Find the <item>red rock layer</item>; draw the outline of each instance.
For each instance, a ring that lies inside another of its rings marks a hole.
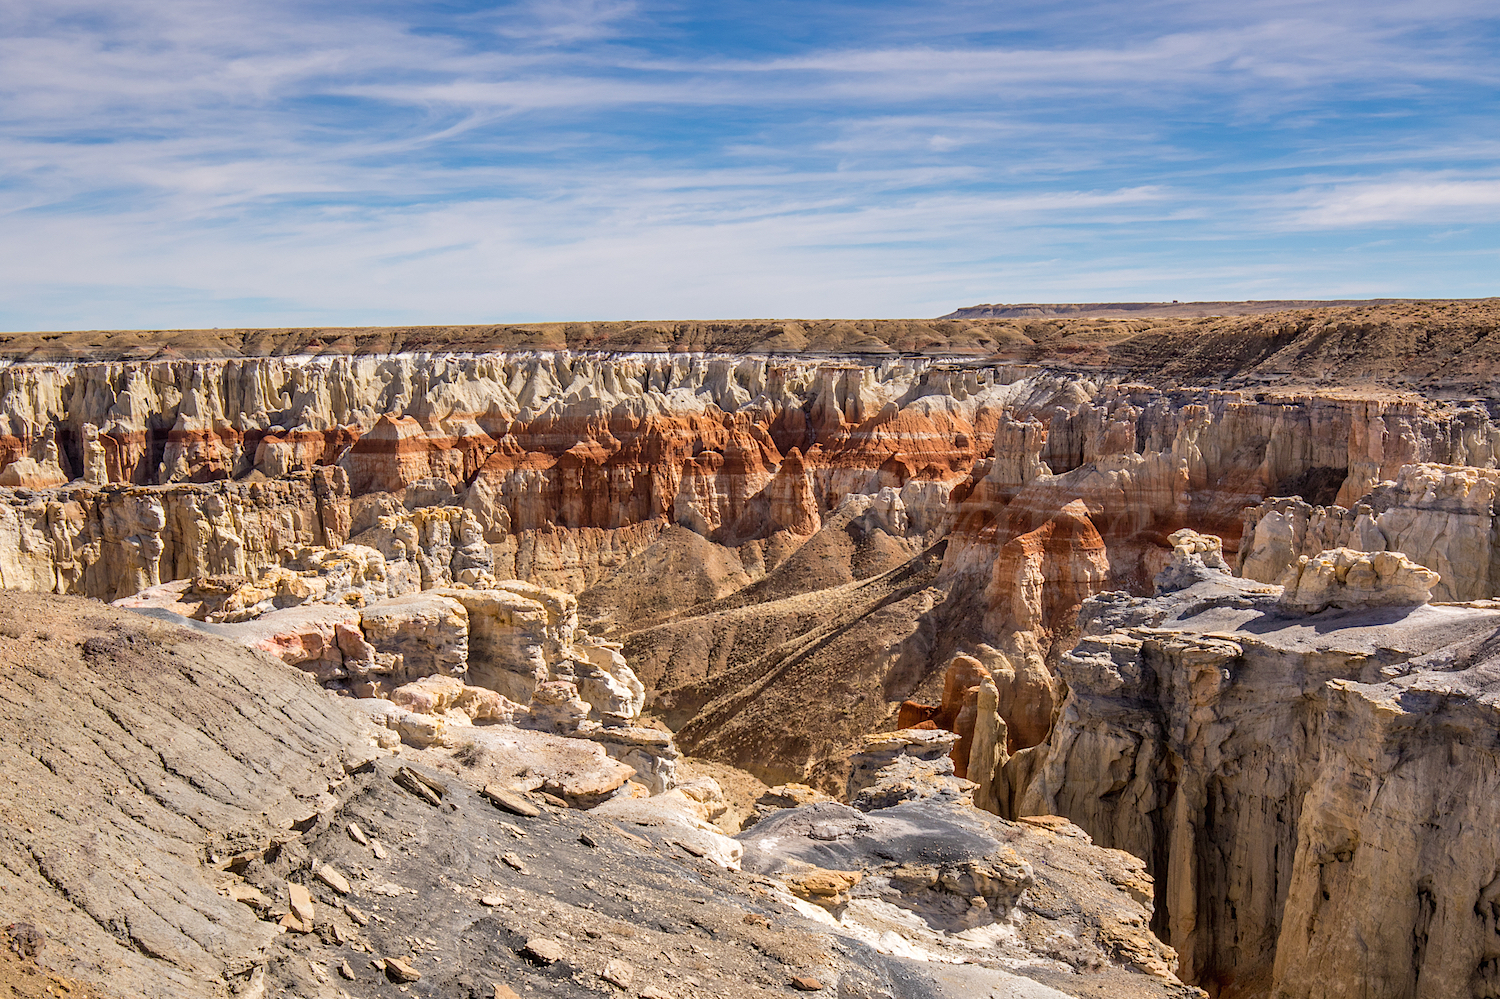
[[[991,617],[987,622],[991,631],[1051,631],[1069,625],[1083,601],[1108,587],[1111,577],[1105,541],[1090,520],[1083,500],[1073,500],[1040,527],[1008,540],[999,550],[985,594]]]
[[[940,729],[956,733],[960,737],[950,754],[956,776],[962,778],[967,776],[977,719],[979,690],[982,682],[991,678],[991,674],[975,658],[960,654],[951,661],[945,672],[941,702],[937,705],[927,705],[912,701],[903,702],[898,710],[897,728]]]

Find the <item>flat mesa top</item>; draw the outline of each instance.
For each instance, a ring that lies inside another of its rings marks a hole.
[[[960,308],[941,318],[952,319],[1058,317],[1087,318],[1188,318],[1260,315],[1297,310],[1331,308],[1351,308],[1408,304],[1419,304],[1424,300],[1406,299],[1365,299],[1361,300],[1258,300],[1236,301],[1075,303],[1046,303],[984,304]]]
[[[787,319],[632,321],[378,327],[128,330],[0,333],[0,362],[51,364],[62,362],[155,362],[267,357],[554,351],[856,357],[874,359],[913,356],[968,359],[980,364],[1027,364],[1160,386],[1215,386],[1276,390],[1298,387],[1480,399],[1500,398],[1500,298],[1460,300],[1370,300],[1357,302],[1141,303],[976,306],[938,319],[793,320]],[[1180,308],[1194,314],[1157,316],[1154,311]],[[966,316],[980,310],[1018,314]],[[1098,315],[1088,310],[1121,311],[1121,315]]]

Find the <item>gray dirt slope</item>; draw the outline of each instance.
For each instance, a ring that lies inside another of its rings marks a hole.
[[[794,978],[817,979],[823,994],[848,999],[939,999],[956,996],[1056,997],[1062,993],[1011,975],[893,958],[798,914],[765,876],[721,869],[646,829],[543,803],[531,818],[499,811],[464,781],[461,765],[426,752],[392,756],[375,749],[355,712],[282,663],[216,637],[79,599],[0,591],[0,902],[0,926],[29,922],[47,939],[37,958],[46,972],[102,986],[116,996],[340,999],[385,997],[628,996],[639,999],[790,996]],[[422,774],[443,791],[435,804],[395,780],[403,766]],[[1070,995],[1099,995],[1099,979],[1076,976]],[[528,941],[555,946],[550,961],[526,954]],[[1171,992],[1136,974],[1145,995]],[[314,911],[298,910],[304,888]],[[399,982],[403,966],[421,977]]]

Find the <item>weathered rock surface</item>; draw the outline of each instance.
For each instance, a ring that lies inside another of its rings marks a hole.
[[[860,751],[852,757],[847,798],[855,807],[866,811],[888,807],[904,800],[935,798],[945,802],[957,802],[972,788],[971,783],[956,776],[952,754],[961,737],[956,733],[934,729],[902,729],[894,732],[873,734],[861,740]]]
[[[1485,600],[1500,593],[1500,548],[1496,544],[1496,501],[1500,486],[1500,474],[1495,469],[1412,463],[1399,469],[1391,481],[1381,483],[1346,506],[1315,506],[1299,498],[1273,498],[1245,512],[1244,536],[1247,540],[1238,557],[1241,575],[1266,582],[1276,582],[1304,556],[1312,557],[1325,550],[1345,548],[1371,552],[1398,552],[1440,576],[1432,588],[1432,599],[1442,601]]]
[[[352,674],[356,679],[365,679],[380,671],[375,650],[366,640],[360,628],[360,613],[350,607],[333,604],[313,604],[270,612],[254,620],[218,626],[217,633],[234,638],[246,645],[275,656],[284,662],[311,674],[321,683],[332,684],[348,680]],[[141,604],[128,600],[123,606],[134,608]]]
[[[1168,536],[1168,542],[1173,546],[1172,560],[1155,578],[1153,582],[1156,592],[1160,593],[1183,589],[1203,580],[1231,574],[1231,570],[1223,555],[1222,539],[1212,535],[1204,535],[1190,529],[1182,529]]]
[[[29,919],[60,943],[47,956],[59,971],[104,983],[126,994],[196,997],[218,993],[228,984],[247,981],[277,931],[229,894],[230,878],[214,865],[297,838],[291,828],[335,803],[328,791],[345,780],[343,764],[370,753],[356,720],[301,673],[232,643],[82,601],[0,592],[8,633],[0,639],[9,668],[0,679],[0,854],[0,923]],[[285,885],[266,883],[271,899],[285,899]]]
[[[507,789],[660,818],[661,828],[704,831],[716,802],[709,788],[675,790],[681,751],[848,797],[874,814],[902,801],[974,799],[994,813],[1063,813],[1104,843],[1139,851],[1166,886],[1157,926],[1182,951],[1184,975],[1228,996],[1272,987],[1271,952],[1350,962],[1355,944],[1310,930],[1305,949],[1281,948],[1303,799],[1334,778],[1307,761],[1323,752],[1335,679],[1376,685],[1379,669],[1451,642],[1444,628],[1500,592],[1494,505],[1500,432],[1485,400],[1397,392],[1412,369],[1482,345],[1491,313],[1428,317],[1396,311],[1116,323],[1042,317],[916,323],[598,324],[446,330],[160,333],[157,345],[123,333],[94,356],[37,338],[0,339],[30,359],[0,369],[0,585],[103,598],[183,619],[271,654],[353,701],[343,707],[392,752],[461,756]],[[722,842],[683,834],[657,848],[726,861]],[[1349,638],[1348,614],[1379,622],[1387,638]],[[434,982],[435,970],[395,946],[382,952]],[[838,980],[810,966],[767,978]],[[602,961],[569,971],[603,988]],[[370,840],[377,859],[401,853],[390,838]],[[516,846],[501,852],[534,872],[537,860]],[[1440,725],[1433,744],[1466,744]],[[453,802],[429,787],[423,809]],[[673,990],[646,975],[631,987]]]
[[[700,817],[694,803],[681,792],[675,790],[648,798],[616,797],[594,808],[592,814],[615,821],[627,830],[669,850],[674,848],[694,857],[703,858],[726,869],[739,869],[743,854],[743,846]]]
[[[769,788],[757,798],[753,805],[753,810],[746,816],[741,825],[741,829],[748,829],[766,817],[784,809],[798,807],[802,805],[835,800],[831,796],[804,784],[791,783]]]
[[[1165,538],[1184,527],[1216,534],[1237,551],[1243,507],[1295,486],[1313,500],[1353,503],[1415,461],[1493,465],[1499,433],[1482,407],[1373,393],[1151,388],[1111,369],[979,360],[964,349],[952,357],[790,357],[644,353],[348,354],[59,364],[38,357],[0,372],[10,405],[0,456],[31,484],[0,491],[0,583],[175,606],[187,616],[241,624],[315,602],[358,607],[377,633],[351,654],[300,656],[323,681],[366,697],[428,674],[460,675],[525,705],[539,682],[572,681],[598,720],[627,724],[651,703],[695,751],[758,770],[768,780],[842,785],[847,745],[887,723],[891,703],[927,699],[956,653],[976,656],[995,681],[1010,752],[1036,745],[1050,728],[1053,645],[1068,646],[1076,607],[1094,593],[1121,587],[1141,594],[1174,556]],[[585,603],[617,650],[566,637],[567,615],[517,582],[551,592],[606,588]],[[1404,501],[1387,519],[1393,538],[1448,537],[1416,500]],[[1437,571],[1469,597],[1482,589],[1466,541]],[[713,564],[687,584],[654,585],[660,568],[686,552]],[[812,696],[852,705],[808,728],[792,709]],[[469,640],[421,638],[427,622],[458,627],[447,599],[463,605]],[[844,342],[875,349],[877,323]],[[1480,506],[1478,479],[1457,505]]]
[[[458,601],[430,591],[393,598],[364,608],[358,616],[366,639],[378,655],[388,657],[391,684],[402,684],[431,675],[461,676],[468,672],[468,623],[466,610]]]
[[[1094,847],[1080,830],[1061,820],[1045,825],[1007,822],[978,810],[962,795],[964,782],[954,780],[944,750],[953,743],[951,732],[899,732],[874,745],[855,770],[866,789],[912,784],[917,793],[860,801],[858,809],[834,802],[813,803],[771,813],[741,835],[746,869],[776,875],[803,904],[799,909],[873,945],[906,957],[1009,969],[1064,989],[1072,982],[1064,966],[1091,965],[1100,979],[1090,988],[1109,995],[1201,995],[1175,978],[1176,957],[1147,928],[1152,887],[1140,861],[1126,854]]]
[[[1329,683],[1325,730],[1311,784],[1304,801],[1273,978],[1282,995],[1331,999],[1374,992],[1395,996],[1487,995],[1500,985],[1495,947],[1496,845],[1491,829],[1497,764],[1493,736],[1498,721],[1495,653],[1489,631],[1465,647],[1411,660],[1396,669],[1402,674],[1375,684],[1342,679]],[[1319,969],[1349,966],[1362,961],[1361,983],[1319,973]]]
[[[1284,610],[1314,613],[1332,607],[1351,609],[1366,607],[1413,606],[1428,603],[1429,593],[1441,580],[1438,574],[1413,562],[1402,554],[1382,551],[1371,553],[1339,548],[1311,557],[1301,556],[1282,578],[1283,593],[1277,604]]]
[[[1500,622],[1500,609],[1424,605],[1286,610],[1280,588],[1219,574],[1153,599],[1103,594],[1084,605],[1081,642],[1059,662],[1070,693],[1048,742],[1009,759],[996,783],[1001,814],[1058,814],[1075,821],[1097,842],[1143,857],[1159,885],[1155,927],[1179,954],[1184,979],[1214,986],[1224,996],[1481,995],[1458,981],[1481,981],[1483,921],[1473,912],[1500,853],[1500,839],[1419,816],[1465,815],[1472,788],[1485,786],[1467,761],[1480,768],[1497,731],[1481,694],[1448,674],[1482,656]],[[1424,719],[1451,710],[1473,719],[1439,731]],[[1380,969],[1352,955],[1365,947],[1394,956]],[[1434,931],[1431,912],[1439,897],[1452,923]],[[1468,868],[1435,857],[1456,847]],[[1379,937],[1356,937],[1377,924],[1390,927]],[[1415,761],[1451,768],[1444,777]],[[1358,855],[1365,866],[1356,873],[1347,860]]]
[[[131,995],[191,997],[285,993],[334,999],[343,991],[379,995],[405,984],[413,994],[464,999],[479,994],[597,995],[603,977],[643,995],[781,996],[793,978],[815,979],[833,994],[919,999],[991,992],[1027,996],[1172,996],[1186,993],[1112,945],[1149,940],[1137,876],[1123,857],[1087,846],[1079,837],[1012,827],[963,805],[970,841],[982,842],[984,862],[957,856],[926,889],[909,880],[880,892],[958,900],[1012,898],[1034,870],[1027,923],[1034,953],[897,919],[876,937],[794,897],[776,880],[731,869],[743,846],[691,817],[714,799],[711,789],[613,800],[592,812],[556,807],[542,793],[618,765],[595,743],[501,725],[473,726],[474,743],[452,750],[403,746],[391,760],[371,747],[360,706],[391,701],[338,698],[277,659],[195,629],[62,597],[0,592],[0,646],[14,667],[0,678],[0,923],[33,925],[47,946],[32,951],[47,969]],[[457,678],[433,676],[406,685],[397,699],[413,707],[458,708],[464,692]],[[886,824],[907,850],[940,831],[902,805]],[[929,937],[971,961],[961,968],[921,959]],[[482,790],[499,785],[529,807],[497,810]],[[882,838],[867,836],[832,848],[881,851]]]

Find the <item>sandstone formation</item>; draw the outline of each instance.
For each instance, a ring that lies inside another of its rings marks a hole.
[[[1483,995],[1486,961],[1483,889],[1500,859],[1500,841],[1488,833],[1457,834],[1459,821],[1485,822],[1461,806],[1486,779],[1470,773],[1493,740],[1495,718],[1482,722],[1484,694],[1450,673],[1485,657],[1500,618],[1493,607],[1430,607],[1424,600],[1434,574],[1390,553],[1364,554],[1338,549],[1303,565],[1315,593],[1259,584],[1220,572],[1152,599],[1104,593],[1085,604],[1079,645],[1058,660],[1069,694],[1048,742],[1010,758],[994,783],[1000,813],[1067,815],[1097,842],[1142,857],[1160,885],[1156,927],[1179,954],[1182,976],[1225,996]],[[1438,735],[1449,710],[1472,719]],[[1338,568],[1367,575],[1357,586],[1335,578]],[[1392,955],[1379,968],[1353,953]],[[1461,865],[1435,853],[1457,848]],[[1434,930],[1437,899],[1447,923]]]
[[[1217,996],[1486,994],[1491,949],[1462,913],[1484,911],[1491,837],[1467,832],[1451,863],[1437,859],[1438,834],[1491,821],[1438,771],[1483,788],[1488,716],[1480,642],[1500,589],[1495,506],[1500,429],[1483,394],[1500,368],[1493,303],[1389,303],[1230,317],[999,315],[906,322],[559,324],[431,330],[175,331],[154,336],[0,335],[0,496],[0,586],[103,600],[248,646],[306,674],[384,751],[453,763],[480,785],[609,814],[656,850],[734,868],[742,854],[717,825],[725,790],[682,781],[696,755],[779,788],[754,805],[752,831],[806,810],[942,819],[942,833],[1007,841],[1046,833],[1083,880],[1030,882],[989,846],[960,872],[894,872],[850,854],[786,856],[788,910],[906,960],[964,952],[952,938],[1027,914],[1046,921],[1101,877],[1143,905],[1159,883],[1153,926],[1180,956],[1181,977]],[[1117,995],[1171,963],[1135,910],[1109,932],[1068,957],[1135,968]],[[382,777],[424,808],[447,808],[458,788],[410,766]],[[1137,869],[1067,851],[1088,840],[1141,858]],[[1372,939],[1416,970],[1355,956]],[[519,847],[495,851],[519,878],[536,860]],[[1402,853],[1388,879],[1360,843]],[[933,938],[911,912],[949,919]]]
[[[1315,613],[1329,607],[1352,608],[1387,606],[1412,606],[1428,603],[1429,592],[1441,580],[1438,574],[1412,562],[1400,553],[1384,552],[1369,553],[1340,548],[1311,557],[1301,556],[1282,578],[1283,593],[1278,603],[1285,610]]]
[[[1171,954],[1148,930],[1150,887],[1136,860],[1091,846],[1076,829],[1010,824],[959,802],[914,801],[869,816],[836,804],[841,835],[813,834],[755,840],[733,839],[705,823],[722,798],[713,782],[695,781],[661,795],[590,800],[612,779],[601,745],[500,723],[473,727],[474,744],[452,749],[372,746],[364,709],[375,703],[416,712],[468,712],[480,696],[455,677],[436,674],[397,688],[390,699],[338,697],[274,657],[193,628],[61,596],[0,592],[0,650],[14,667],[0,676],[0,917],[16,955],[56,994],[182,997],[274,995],[422,994],[441,998],[533,994],[581,999],[626,985],[642,998],[711,994],[763,999],[783,995],[794,980],[814,980],[832,993],[907,999],[950,999],[994,992],[1037,999],[1108,994],[1149,999],[1193,996],[1170,975]],[[846,858],[838,876],[773,877],[736,871],[749,851],[772,873],[821,848]],[[807,832],[810,805],[777,813],[764,822]],[[850,896],[840,917],[805,898]],[[934,840],[949,844],[939,857],[922,848]]]
[[[1432,589],[1435,600],[1459,601],[1485,599],[1500,593],[1500,551],[1496,545],[1496,500],[1500,487],[1500,470],[1424,463],[1402,466],[1392,478],[1345,505],[1315,506],[1298,497],[1271,499],[1246,512],[1238,567],[1245,577],[1275,583],[1303,556],[1314,556],[1323,550],[1345,547],[1363,551],[1397,551],[1439,575]]]
[[[883,495],[884,517],[903,534],[940,530],[955,486],[968,503],[953,525],[960,539],[985,531],[1005,504],[1008,538],[1036,532],[1076,498],[1109,547],[1111,572],[1128,577],[1146,553],[1139,532],[1194,523],[1234,541],[1241,507],[1300,479],[1336,474],[1337,497],[1349,504],[1414,460],[1483,465],[1493,458],[1495,431],[1483,411],[1464,406],[1223,391],[1164,395],[1145,386],[1061,376],[1042,368],[931,360],[875,362],[544,354],[534,355],[269,358],[220,361],[11,366],[4,373],[12,462],[28,455],[77,485],[23,490],[6,504],[1,566],[8,584],[115,598],[166,580],[257,571],[306,544],[335,548],[365,532],[390,561],[411,562],[424,588],[494,571],[580,590],[651,541],[639,526],[677,522],[720,540],[740,542],[784,532],[804,538],[849,494]]]

